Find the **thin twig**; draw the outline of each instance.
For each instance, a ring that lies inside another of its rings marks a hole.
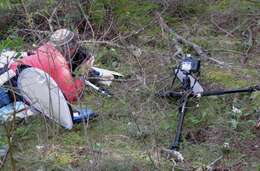
[[[59,8],[62,3],[63,0],[60,0],[56,6],[53,10],[50,16],[47,20],[49,27],[51,32],[55,32],[54,31],[52,24],[53,18],[56,13],[58,8]]]
[[[234,37],[231,33],[221,27],[216,23],[212,17],[211,18],[211,23],[216,26],[219,30],[225,33],[226,33],[227,36]]]
[[[95,33],[93,28],[89,20],[89,18],[85,12],[84,11],[81,4],[80,5],[80,1],[77,1],[77,5],[79,9],[87,23],[91,30],[92,35],[92,39],[95,39]]]
[[[42,34],[46,34],[48,35],[52,32],[48,31],[40,30],[32,29],[19,29],[19,31],[25,31],[37,33]]]
[[[85,44],[83,43],[90,44],[105,44],[111,46],[120,48],[125,49],[125,47],[111,41],[106,41],[92,40],[86,40],[82,41],[79,41],[80,44]]]
[[[110,31],[113,25],[113,18],[112,18],[108,28],[105,32],[99,39],[100,40],[104,39],[106,36]]]
[[[170,28],[164,21],[164,20],[159,13],[156,13],[156,15],[161,26],[169,33],[173,35],[178,42],[183,43],[187,45],[192,47],[196,52],[198,55],[205,59],[207,59],[216,63],[220,65],[225,65],[225,63],[214,58],[208,56],[207,54],[203,49],[203,48],[196,44],[190,41],[179,35]]]
[[[248,18],[246,19],[245,19],[242,23],[238,25],[228,33],[232,34],[242,27],[242,26],[246,25],[249,20]]]
[[[207,171],[213,171],[213,167],[217,165],[223,157],[222,155],[216,159],[207,166]]]

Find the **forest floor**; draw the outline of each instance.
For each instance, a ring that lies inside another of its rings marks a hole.
[[[177,124],[178,103],[176,99],[162,99],[154,95],[160,90],[169,88],[173,77],[172,70],[178,63],[180,59],[172,56],[176,52],[173,45],[174,37],[163,30],[156,21],[120,43],[127,48],[123,48],[109,44],[91,47],[96,56],[96,65],[102,67],[115,70],[126,75],[126,80],[113,83],[110,89],[113,94],[111,98],[101,96],[87,89],[82,104],[88,106],[98,113],[99,117],[92,121],[75,125],[73,129],[69,131],[62,128],[51,121],[40,116],[35,116],[17,125],[14,138],[14,157],[17,162],[17,170],[36,170],[40,171],[47,170],[131,170],[135,171],[144,170],[191,170],[200,171],[207,170],[211,163],[222,156],[222,157],[213,167],[214,171],[227,170],[260,170],[260,129],[257,123],[260,117],[260,93],[228,95],[219,97],[203,97],[199,99],[191,98],[188,107],[188,111],[185,117],[182,140],[180,151],[185,159],[183,163],[176,163],[166,158],[160,153],[161,149],[169,147],[174,137]],[[169,26],[173,28],[175,32],[202,47],[215,59],[224,62],[224,66],[201,58],[201,70],[200,83],[208,90],[254,86],[260,82],[259,71],[260,65],[260,31],[259,18],[249,16],[242,19],[250,21],[251,27],[244,25],[242,21],[238,24],[234,21],[233,27],[229,26],[224,29],[219,26],[224,23],[214,23],[203,17],[199,16],[190,17],[186,19],[170,20],[173,14],[167,13],[162,15]],[[183,51],[196,55],[194,49],[182,43]],[[2,170],[10,170],[11,166],[10,159]],[[253,32],[252,45],[248,44],[250,32]],[[232,28],[239,26],[238,30],[231,34]],[[245,37],[241,35],[244,30]],[[0,128],[3,134],[4,128]],[[2,143],[6,142],[2,139]]]

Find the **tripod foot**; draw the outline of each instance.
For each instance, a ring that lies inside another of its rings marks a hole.
[[[183,155],[179,152],[178,151],[164,148],[161,149],[161,154],[167,158],[168,159],[173,159],[177,162],[183,162],[184,160],[184,159]]]

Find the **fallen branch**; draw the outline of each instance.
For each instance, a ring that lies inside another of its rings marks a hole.
[[[212,17],[211,18],[211,23],[216,26],[219,30],[225,33],[226,33],[227,36],[234,37],[232,34],[232,33],[229,32],[221,27],[214,21]]]
[[[170,160],[173,159],[176,161],[178,161],[183,162],[184,160],[184,159],[181,153],[177,151],[164,148],[162,148],[161,151],[160,151],[163,156]]]
[[[50,31],[46,31],[33,29],[19,29],[19,31],[26,31],[36,33],[49,35],[51,32]]]
[[[86,40],[82,41],[79,41],[80,44],[85,44],[83,43],[90,44],[105,44],[111,46],[120,48],[125,49],[125,47],[111,41],[106,41],[92,40]]]
[[[81,5],[79,1],[77,2],[77,6],[79,10],[82,14],[90,29],[91,30],[92,38],[93,40],[95,37],[95,33],[93,28],[89,19],[89,15],[88,17],[87,15],[82,7],[82,3]]]
[[[207,59],[216,63],[220,65],[225,65],[225,63],[214,58],[208,56],[206,52],[203,49],[203,48],[196,44],[190,41],[179,35],[170,28],[164,21],[164,20],[159,13],[156,13],[156,18],[157,16],[158,21],[162,28],[164,28],[165,31],[166,29],[166,31],[174,36],[177,42],[183,43],[191,47],[195,50],[198,55],[205,59]]]
[[[213,167],[217,165],[221,160],[223,157],[222,155],[216,159],[207,166],[207,171],[212,171],[215,169]]]
[[[164,30],[168,32],[168,33],[172,33],[174,31],[168,27],[165,23],[161,17],[159,13],[155,15],[157,15],[157,18],[159,18],[159,23],[161,27],[162,35],[163,37],[167,38],[167,36],[165,36],[164,31]],[[173,55],[173,57],[175,57],[179,55],[182,56],[184,56],[184,54],[181,46],[177,39],[173,39],[173,43],[176,50],[176,51]]]
[[[243,21],[228,33],[232,34],[238,30],[242,27],[244,27],[244,26],[249,24],[247,23],[251,21],[247,18],[248,19],[246,19]]]

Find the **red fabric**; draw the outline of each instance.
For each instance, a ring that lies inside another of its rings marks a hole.
[[[34,51],[33,55],[27,56],[18,61],[14,62],[16,63],[11,64],[10,68],[16,72],[17,66],[22,64],[34,67],[42,70],[49,74],[56,82],[61,90],[64,94],[66,98],[69,102],[75,102],[79,96],[82,92],[84,87],[84,83],[82,80],[76,79],[73,78],[71,72],[69,65],[64,56],[62,56],[60,52],[50,43],[46,43],[38,48],[38,49]]]

